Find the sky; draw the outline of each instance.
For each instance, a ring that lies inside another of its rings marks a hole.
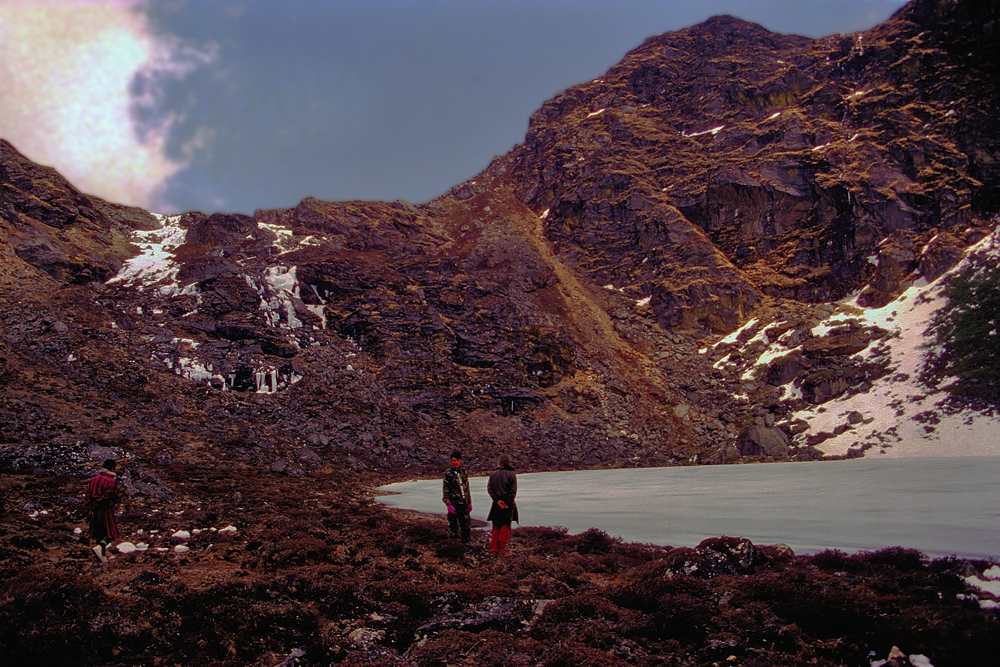
[[[294,207],[302,198],[427,202],[473,176],[525,138],[529,116],[547,100],[570,86],[599,77],[649,36],[688,27],[720,13],[737,16],[778,32],[818,37],[869,29],[906,4],[895,0],[0,0],[0,135],[34,161],[54,167],[84,192],[165,214],[187,211],[252,213],[258,209]]]

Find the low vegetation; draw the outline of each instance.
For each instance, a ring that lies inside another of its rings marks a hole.
[[[935,346],[930,350],[922,377],[929,384],[936,385],[941,378],[947,378],[947,387],[955,405],[1000,409],[1000,268],[995,267],[996,257],[986,254],[971,256],[962,272],[949,281],[946,288],[947,304],[936,313],[930,328],[935,335]]]
[[[893,645],[928,656],[935,666],[989,664],[1000,634],[997,611],[981,609],[962,578],[984,570],[989,564],[948,559],[930,561],[917,552],[900,548],[851,555],[835,551],[797,556],[785,547],[754,545],[737,538],[716,538],[694,548],[628,544],[593,529],[574,536],[559,528],[525,527],[514,532],[515,557],[494,561],[485,550],[485,534],[476,534],[471,550],[449,541],[443,517],[422,517],[387,509],[366,495],[365,487],[340,480],[235,474],[188,485],[191,491],[171,502],[150,504],[136,497],[122,511],[123,539],[151,546],[101,564],[73,530],[83,525],[77,512],[78,477],[2,475],[6,505],[0,521],[0,641],[8,662],[55,665],[327,665],[442,666],[460,664],[508,666],[707,665],[859,665],[873,656],[886,657]],[[175,552],[171,535],[180,527],[190,531],[186,553]],[[217,530],[232,524],[237,532]]]

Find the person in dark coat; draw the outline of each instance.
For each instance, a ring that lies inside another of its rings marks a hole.
[[[115,510],[120,500],[116,471],[116,463],[114,459],[107,459],[104,463],[100,472],[89,481],[86,488],[84,508],[89,518],[90,537],[98,543],[94,550],[103,561],[105,559],[107,547],[111,542],[119,537],[119,531],[115,517]]]
[[[468,478],[465,470],[462,466],[462,452],[454,451],[451,456],[451,467],[444,473],[443,488],[443,501],[447,508],[450,534],[453,539],[460,539],[463,544],[470,543],[472,501]]]
[[[488,493],[493,502],[487,519],[493,523],[491,535],[490,552],[500,557],[505,557],[511,555],[507,550],[507,545],[510,539],[511,529],[511,523],[519,521],[517,507],[515,501],[517,489],[516,475],[510,463],[510,456],[503,453],[499,458],[499,466],[490,474],[488,482]]]

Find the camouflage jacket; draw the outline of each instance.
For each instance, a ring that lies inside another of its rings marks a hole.
[[[443,503],[452,505],[461,511],[465,511],[472,502],[467,473],[463,467],[457,469],[453,468],[449,468],[444,475],[443,486]]]

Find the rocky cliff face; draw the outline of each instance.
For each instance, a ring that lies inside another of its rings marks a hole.
[[[253,216],[193,213],[168,218],[88,197],[51,170],[31,163],[6,142],[0,143],[0,298],[3,302],[0,429],[7,465],[25,467],[73,451],[111,451],[155,463],[218,461],[298,476],[323,467],[416,474],[437,471],[449,450],[462,447],[474,469],[487,469],[497,451],[509,451],[524,469],[645,465],[818,457],[823,439],[802,415],[842,396],[865,392],[894,370],[890,357],[868,354],[891,336],[888,329],[843,314],[883,308],[917,280],[934,281],[958,263],[969,246],[992,233],[1000,207],[997,123],[997,8],[992,2],[914,2],[871,32],[819,40],[782,36],[727,16],[646,41],[600,79],[572,87],[533,115],[526,140],[476,177],[429,204],[303,201],[295,209],[259,211]],[[846,428],[866,419],[845,415]],[[781,355],[767,351],[780,339]]]

